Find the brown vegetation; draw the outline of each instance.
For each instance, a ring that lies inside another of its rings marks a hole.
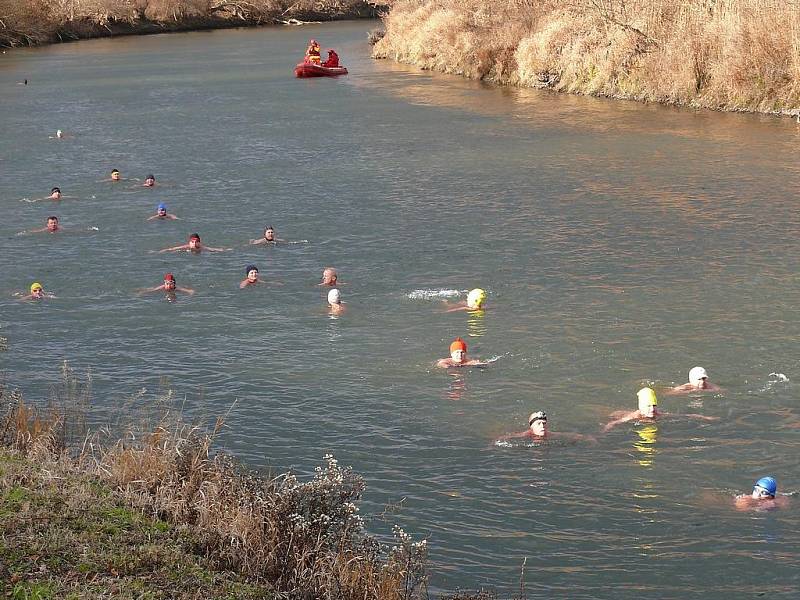
[[[375,46],[374,55],[431,69],[504,84],[548,88],[561,91],[717,109],[768,112],[790,112],[800,106],[800,1],[790,0],[394,0],[390,14],[384,17],[386,34]]]
[[[0,451],[13,460],[24,459],[40,467],[23,471],[28,474],[7,482],[0,464],[0,497],[35,497],[49,504],[47,510],[33,511],[30,523],[14,511],[16,542],[34,545],[42,532],[25,536],[25,527],[40,531],[36,515],[59,508],[92,505],[86,498],[61,498],[54,505],[45,484],[31,483],[34,471],[60,484],[61,493],[76,494],[99,485],[111,490],[115,501],[130,514],[189,531],[199,556],[213,571],[235,573],[235,578],[220,578],[227,584],[265,585],[280,598],[316,598],[378,600],[409,600],[425,592],[426,541],[415,542],[399,528],[395,528],[395,546],[388,548],[366,533],[357,505],[365,486],[362,478],[327,455],[312,480],[303,482],[291,474],[264,477],[244,470],[223,454],[210,451],[223,422],[219,419],[211,432],[186,424],[170,410],[163,411],[158,424],[148,430],[125,426],[123,436],[87,433],[84,426],[89,390],[65,365],[61,384],[55,387],[46,408],[37,410],[27,405],[21,395],[0,389],[0,400],[7,408],[0,416]],[[36,569],[12,547],[0,542],[0,565],[13,557],[19,571],[5,574],[26,586],[43,586],[60,597],[68,591],[83,590],[100,576],[113,579],[122,567],[80,566],[89,546],[102,543],[105,538],[85,538],[96,530],[106,530],[89,519],[74,532],[84,549],[59,544],[60,555],[46,560],[59,568]],[[148,577],[164,564],[147,566]],[[155,404],[166,408],[172,403],[161,398]],[[29,551],[39,559],[47,548]],[[166,558],[162,553],[146,560],[158,562]],[[189,595],[172,594],[168,597],[201,597]],[[84,433],[79,438],[68,433]],[[175,564],[159,572],[173,570]]]
[[[0,46],[32,45],[62,40],[135,33],[153,33],[167,31],[281,23],[287,24],[310,20],[330,20],[352,18],[376,17],[383,5],[369,0],[0,0]]]

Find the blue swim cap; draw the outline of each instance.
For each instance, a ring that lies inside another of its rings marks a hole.
[[[767,476],[759,479],[753,486],[761,488],[767,492],[772,496],[776,496],[777,487],[777,483],[775,479],[771,476]]]
[[[167,208],[166,204],[162,203],[158,205],[157,210],[167,210]]]

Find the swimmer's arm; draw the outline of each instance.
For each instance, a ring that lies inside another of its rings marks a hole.
[[[210,252],[221,252],[230,251],[233,249],[231,248],[221,248],[206,246],[204,246],[204,249]]]
[[[447,368],[451,366],[451,359],[447,358],[443,358],[445,359],[439,359],[435,364],[436,367],[441,368]]]
[[[267,283],[273,285],[283,286],[285,284],[281,281],[277,280],[261,281],[260,279],[259,283]]]
[[[176,287],[176,290],[189,295],[193,295],[195,294],[195,290],[191,288],[180,287]],[[163,286],[161,286],[162,288],[163,290]]]
[[[497,441],[506,441],[512,439],[516,439],[528,437],[531,435],[529,430],[513,433],[509,433],[499,437]]]
[[[157,252],[161,253],[173,251],[178,251],[185,250],[189,248],[188,244],[185,244],[173,247],[165,248]]]
[[[176,216],[176,215],[168,213],[166,216],[168,219],[173,220],[182,220]]]
[[[159,218],[159,215],[154,215],[152,216],[147,218],[146,220],[149,221],[154,220]]]
[[[251,239],[249,242],[250,245],[260,245],[264,244],[269,243],[267,240],[262,238],[263,239]]]
[[[165,289],[163,285],[161,285],[156,287],[150,288],[144,288],[137,291],[137,295],[142,295],[146,293],[150,293],[160,291]]]
[[[476,359],[471,359],[464,364],[467,366],[483,366],[488,365],[491,363],[488,361],[484,361]]]
[[[459,306],[448,308],[444,311],[447,313],[461,311],[465,311],[469,310],[467,306],[465,305],[463,306]]]
[[[239,289],[243,289],[247,287],[248,285],[248,280],[246,279],[242,281],[241,281],[239,285]]]
[[[714,421],[719,420],[719,417],[707,416],[693,413],[682,415],[684,416],[690,418],[708,421]],[[660,413],[663,414],[669,414],[667,413]]]
[[[597,438],[591,435],[575,433],[571,432],[557,432],[549,434],[555,437],[569,440],[574,441],[585,441],[591,443],[597,443]]]
[[[603,429],[603,432],[607,432],[616,426],[634,420],[638,415],[638,411],[634,411],[623,416],[606,424]]]

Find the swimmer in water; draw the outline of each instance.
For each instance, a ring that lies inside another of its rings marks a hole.
[[[171,272],[164,275],[164,283],[161,285],[156,287],[139,290],[138,294],[141,295],[145,293],[149,293],[163,291],[167,293],[167,296],[175,296],[176,292],[185,293],[192,296],[195,292],[194,289],[182,287],[178,287],[174,276]]]
[[[275,233],[274,228],[270,225],[266,225],[264,232],[264,237],[260,239],[251,239],[249,243],[252,245],[259,245],[270,244],[274,245],[278,242],[284,242],[285,240],[275,237]]]
[[[246,278],[239,284],[240,289],[243,289],[247,287],[256,285],[264,282],[259,279],[259,272],[258,268],[254,265],[248,265],[245,270],[246,274]]]
[[[334,288],[328,292],[327,299],[329,306],[329,315],[339,315],[344,313],[346,309],[345,304],[342,302],[340,289]]]
[[[671,416],[673,414],[657,410],[658,401],[655,392],[652,388],[646,387],[641,389],[637,392],[638,404],[638,410],[630,412],[618,411],[612,414],[612,420],[604,426],[603,431],[608,432],[614,427],[621,424],[632,421],[653,421],[662,416]],[[717,417],[712,417],[696,414],[685,414],[679,416],[709,421],[719,420]]]
[[[176,215],[168,213],[167,207],[165,203],[160,203],[157,207],[157,213],[147,218],[147,221],[156,220],[180,220]]]
[[[143,182],[142,186],[145,187],[154,187],[155,185],[155,179],[154,175],[150,174],[145,178],[144,184]]]
[[[199,234],[194,233],[188,238],[188,243],[177,246],[161,249],[159,253],[178,251],[184,251],[194,253],[201,253],[202,251],[219,252],[230,251],[232,248],[219,248],[207,246],[204,246],[201,242]]]
[[[525,438],[529,438],[535,441],[542,441],[552,439],[563,439],[571,441],[580,441],[584,440],[592,442],[596,442],[595,438],[591,436],[574,433],[560,432],[551,432],[548,426],[547,417],[545,411],[538,411],[531,414],[528,419],[529,428],[522,432],[506,434],[498,439],[498,441],[506,441],[512,439]]]
[[[665,392],[668,395],[672,395],[704,391],[711,392],[719,392],[724,391],[720,387],[710,382],[706,371],[703,367],[697,366],[691,369],[688,374],[688,382],[670,389]]]
[[[475,359],[467,360],[467,344],[462,338],[458,337],[450,344],[450,357],[441,359],[436,362],[436,367],[441,368],[472,366],[481,366],[488,365],[488,362]]]
[[[20,297],[18,298],[22,301],[41,300],[46,298],[49,299],[56,298],[55,294],[46,293],[41,283],[35,281],[30,287],[30,293],[26,295],[22,295],[21,293],[15,293],[14,295]]]
[[[39,233],[43,232],[54,233],[64,230],[59,224],[58,216],[48,216],[45,227],[33,229],[31,230],[20,232],[20,234],[31,233]]]
[[[477,311],[485,309],[485,303],[487,295],[484,289],[476,288],[469,292],[466,302],[462,301],[451,307],[448,302],[444,300],[445,305],[448,306],[446,312],[467,311]]]
[[[788,507],[790,501],[787,496],[776,497],[777,491],[777,483],[774,477],[767,476],[759,479],[754,485],[752,493],[749,495],[744,494],[736,497],[734,501],[734,505],[737,510],[744,511],[754,511],[771,510]]]
[[[328,267],[323,270],[322,281],[317,285],[322,286],[336,287],[338,279],[338,275],[336,269]]]

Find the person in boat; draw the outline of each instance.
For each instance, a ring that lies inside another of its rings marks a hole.
[[[611,415],[613,419],[603,427],[603,431],[607,432],[618,425],[635,420],[640,421],[654,421],[658,418],[664,416],[669,416],[672,414],[663,411],[659,411],[657,407],[658,401],[654,390],[649,387],[644,387],[637,392],[638,406],[638,410],[629,412],[619,411]],[[684,417],[709,421],[717,420],[719,418],[695,414],[683,414]]]
[[[531,414],[528,419],[529,428],[524,431],[516,433],[511,433],[500,437],[497,441],[506,441],[512,439],[525,438],[529,438],[535,441],[542,441],[552,439],[562,439],[572,441],[579,441],[584,440],[596,442],[595,438],[591,436],[574,433],[558,432],[559,433],[551,432],[548,426],[547,416],[544,411],[538,411]]]
[[[337,270],[331,267],[328,267],[323,270],[322,281],[317,285],[321,286],[336,287],[338,279],[338,275]]]
[[[322,66],[329,68],[339,68],[339,57],[337,53],[332,49],[327,49],[328,57],[325,62],[322,63]]]
[[[341,298],[341,292],[337,287],[328,291],[327,299],[329,306],[329,315],[339,315],[345,312],[346,308]]]
[[[165,203],[160,203],[157,207],[157,213],[149,217],[148,217],[147,221],[156,220],[180,220],[176,215],[168,213],[167,207]]]
[[[488,362],[475,359],[467,359],[467,344],[462,338],[458,337],[450,344],[450,357],[441,359],[436,362],[436,367],[441,368],[472,366],[481,366],[488,365]]]
[[[259,239],[251,239],[250,242],[251,245],[274,245],[285,240],[277,238],[275,235],[275,229],[270,225],[265,226],[264,234],[263,238]]]
[[[748,495],[743,494],[736,497],[734,501],[734,505],[736,509],[741,511],[758,510],[771,510],[779,508],[785,508],[789,503],[789,498],[785,496],[776,497],[777,491],[777,483],[774,477],[767,476],[759,479],[754,485],[752,493]]]
[[[446,312],[466,311],[477,311],[485,309],[485,302],[487,295],[484,289],[476,288],[469,292],[466,302],[462,301],[451,307],[445,300],[445,305],[448,307]]]
[[[158,252],[161,253],[175,251],[184,251],[194,253],[200,253],[205,250],[211,252],[222,252],[231,250],[231,248],[220,248],[205,246],[202,243],[199,234],[193,233],[189,238],[187,243],[177,246],[162,249]]]
[[[185,293],[192,296],[195,292],[194,289],[182,287],[178,287],[174,276],[171,272],[164,275],[164,281],[162,285],[151,288],[142,289],[137,293],[140,294],[162,291],[166,292],[168,297],[174,297],[177,292]]]
[[[696,392],[700,391],[713,392],[717,392],[724,391],[720,387],[710,382],[706,371],[703,367],[697,366],[691,369],[688,374],[688,382],[672,388],[665,393],[671,395]]]
[[[305,55],[305,62],[320,65],[321,61],[320,45],[318,43],[315,39],[311,39]]]

